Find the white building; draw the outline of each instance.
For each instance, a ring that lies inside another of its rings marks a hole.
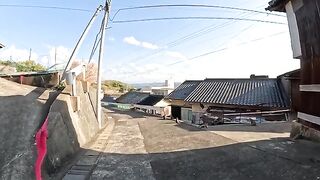
[[[165,86],[161,87],[152,87],[151,89],[151,93],[157,95],[161,95],[166,96],[170,94],[174,89],[174,80],[170,79],[171,80],[165,80]]]

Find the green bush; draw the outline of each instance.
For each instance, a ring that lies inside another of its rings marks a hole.
[[[35,72],[44,71],[46,68],[40,64],[35,62],[36,61],[30,60],[22,61],[18,62],[10,61],[7,60],[7,61],[0,60],[0,65],[10,66],[11,67],[15,67],[18,73],[19,72]]]

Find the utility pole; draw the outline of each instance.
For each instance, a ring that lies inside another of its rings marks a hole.
[[[109,14],[110,10],[111,0],[106,0],[106,3],[104,8],[105,12],[101,27],[102,27],[101,38],[99,50],[98,66],[97,79],[97,100],[96,109],[97,119],[99,124],[99,128],[102,128],[102,116],[101,101],[102,97],[101,86],[102,77],[101,79],[101,66],[103,59],[104,42],[105,36],[105,31],[107,27],[109,18]]]
[[[55,46],[55,54],[54,58],[55,62],[54,65],[56,70],[57,62],[57,50]]]
[[[99,6],[89,22],[81,36],[76,45],[69,59],[62,75],[61,80],[62,82],[65,79],[66,71],[68,71],[71,65],[72,64],[75,57],[87,34],[92,25],[98,14],[101,11],[102,7],[103,6]]]
[[[29,62],[31,60],[31,56],[32,50],[30,47],[29,54]]]

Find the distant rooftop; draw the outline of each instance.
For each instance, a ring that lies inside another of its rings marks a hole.
[[[138,103],[136,104],[142,105],[153,106],[155,105],[163,99],[165,97],[162,95],[149,95],[149,96]]]
[[[128,92],[122,95],[118,98],[117,97],[116,102],[126,104],[137,104],[146,98],[151,94],[149,93],[139,92],[133,91],[129,91],[131,92]]]
[[[201,81],[197,80],[187,80],[180,85],[165,98],[171,99],[182,100],[183,100],[199,85]]]

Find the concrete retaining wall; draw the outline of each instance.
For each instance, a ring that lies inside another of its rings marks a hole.
[[[49,106],[57,94],[55,91],[50,91],[43,88],[22,85],[0,78],[0,179],[5,180],[26,179],[24,180],[34,179],[34,165],[37,155],[35,145],[35,140],[34,135],[45,119],[49,110]]]
[[[95,93],[96,95],[95,89],[90,89],[91,101],[89,97],[89,93],[84,93],[81,82],[77,82],[77,94],[80,98],[80,110],[76,112],[73,112],[72,104],[70,98],[71,87],[66,87],[66,89],[60,94],[52,105],[49,114],[48,132],[49,135],[47,145],[48,152],[46,158],[45,169],[49,175],[55,173],[69,161],[80,149],[94,137],[99,130],[98,125],[93,106],[95,101],[92,102],[95,97],[96,99]]]
[[[320,142],[320,131],[317,130],[310,127],[304,125],[298,122],[294,121],[292,124],[292,129],[290,135],[291,138],[304,138],[319,142]]]

